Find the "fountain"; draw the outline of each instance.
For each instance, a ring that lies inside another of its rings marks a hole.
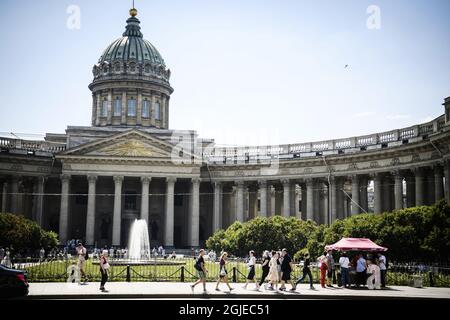
[[[183,261],[169,261],[168,259],[152,258],[151,253],[150,241],[147,223],[144,219],[135,219],[131,227],[129,239],[128,244],[128,253],[127,257],[123,258],[115,258],[110,260],[110,265],[179,265],[183,265],[186,263]],[[96,264],[99,262],[93,262]]]
[[[151,251],[150,245],[148,229],[146,221],[143,219],[135,219],[132,225],[128,245],[128,255],[129,259],[136,260],[150,260],[150,249]]]

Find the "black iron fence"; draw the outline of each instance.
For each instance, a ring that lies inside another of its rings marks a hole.
[[[110,259],[109,281],[155,281],[188,282],[197,280],[197,272],[194,267],[195,261],[194,257],[172,259],[154,258],[145,262],[139,261],[116,259]],[[415,280],[420,279],[423,286],[450,287],[450,267],[446,265],[423,264],[413,263],[389,263],[387,277],[387,285],[412,285]],[[76,281],[80,273],[77,259],[72,258],[34,259],[30,258],[13,262],[13,268],[27,270],[27,277],[30,282],[55,282]],[[229,259],[226,267],[229,279],[233,282],[244,282],[248,271],[244,259]],[[90,258],[85,262],[84,269],[89,281],[100,281],[100,268],[98,260]],[[205,266],[208,271],[207,276],[207,281],[216,281],[219,275],[220,269],[218,261],[206,261]],[[320,277],[320,271],[317,264],[312,264],[311,269],[314,283],[319,283]],[[302,274],[302,265],[295,265],[292,275],[292,279],[298,279]],[[340,271],[337,265],[333,273],[333,283],[340,285]],[[260,279],[262,275],[261,265],[257,264],[256,269],[256,279]]]

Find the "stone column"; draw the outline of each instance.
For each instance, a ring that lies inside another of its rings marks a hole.
[[[448,161],[445,161],[444,163],[444,167],[445,185],[445,198],[448,203],[450,200],[450,170]]]
[[[392,207],[391,200],[391,186],[392,184],[391,177],[388,173],[383,178],[382,185],[381,183],[382,197],[382,207],[381,212],[387,212],[391,211]]]
[[[329,201],[329,188],[327,184],[325,182],[323,185],[323,215],[324,215],[322,220],[324,224],[329,224]]]
[[[435,202],[437,202],[444,198],[444,191],[443,180],[442,167],[440,166],[436,166],[435,165],[434,170],[435,194]]]
[[[217,181],[213,183],[214,189],[214,197],[213,218],[213,232],[215,232],[220,229],[222,228],[222,183],[218,181]]]
[[[291,193],[290,190],[291,185],[289,180],[288,179],[284,179],[281,181],[283,185],[283,210],[282,215],[285,217],[289,217],[290,215],[290,210],[291,212],[290,205],[291,205],[290,200]]]
[[[60,209],[59,230],[59,234],[60,244],[65,245],[68,239],[68,233],[69,211],[69,199],[70,179],[70,175],[62,174],[61,177],[61,196]]]
[[[112,124],[112,116],[113,112],[112,103],[112,88],[108,93],[108,99],[107,116],[107,124]]]
[[[40,176],[36,178],[37,188],[36,186],[35,203],[35,213],[34,215],[37,223],[42,227],[43,225],[43,219],[42,221],[43,215],[44,195],[45,190],[44,189],[46,177],[42,176]]]
[[[11,198],[10,196],[11,202],[10,207],[11,213],[17,213],[18,207],[19,186],[19,181],[20,177],[16,176],[14,176],[12,177],[11,186]]]
[[[1,207],[3,213],[7,212],[7,202],[8,186],[8,182],[4,181],[6,182],[3,182],[2,191],[2,209]]]
[[[141,125],[142,123],[142,102],[143,104],[142,94],[140,90],[138,92],[137,99],[136,116],[136,124]]]
[[[97,176],[93,175],[87,175],[88,183],[88,202],[87,206],[86,229],[86,244],[90,246],[94,245],[95,233],[95,218],[96,196],[96,184]]]
[[[259,181],[258,182],[259,186],[260,198],[260,215],[263,217],[267,217],[268,215],[268,202],[267,195],[268,197],[267,181],[265,180],[261,180]]]
[[[101,108],[102,108],[101,103],[101,91],[97,91],[96,96],[97,100],[96,109],[96,115],[95,124],[98,125],[100,124]]]
[[[124,177],[122,176],[115,176],[113,177],[115,188],[114,204],[113,219],[113,246],[121,246],[121,223],[122,218],[121,216],[122,206],[121,202],[122,198],[122,185]]]
[[[415,192],[416,206],[420,206],[424,205],[424,188],[423,183],[424,181],[423,172],[421,168],[416,168],[415,170],[414,168],[415,180]]]
[[[368,196],[367,192],[368,184],[368,178],[367,176],[364,176],[360,177],[360,198],[361,206],[364,211],[364,212],[368,212]]]
[[[165,221],[165,247],[174,247],[174,191],[176,180],[176,178],[172,177],[168,177],[166,180],[166,188]]]
[[[151,181],[151,177],[150,177],[145,176],[141,177],[141,219],[144,219],[149,225],[149,186]]]
[[[330,188],[329,193],[330,191],[331,204],[330,202],[331,208],[331,219],[330,224],[335,221],[336,221],[338,217],[337,215],[338,211],[337,204],[337,191],[338,193],[337,186],[337,182],[335,177],[331,177],[330,182]]]
[[[193,178],[192,181],[191,195],[191,199],[190,203],[191,205],[190,220],[190,247],[199,247],[199,225],[200,221],[199,208],[199,194],[200,180],[197,178]]]
[[[360,188],[359,179],[358,175],[354,175],[351,177],[352,181],[352,194],[351,211],[351,215],[355,215],[359,214],[361,210],[359,206],[360,206]]]
[[[347,197],[343,191],[344,187],[345,179],[343,177],[336,179],[336,188],[337,208],[337,214],[339,219],[342,219],[346,217],[346,203]]]
[[[258,191],[253,184],[248,188],[249,192],[248,195],[249,203],[248,220],[253,219],[257,216],[258,208]]]
[[[296,189],[296,182],[292,181],[291,180],[290,187],[290,216],[297,216],[298,210],[298,205]]]
[[[395,204],[395,210],[399,210],[403,208],[403,176],[397,171],[393,173],[394,175],[394,186]]]
[[[406,186],[406,206],[407,208],[414,207],[415,205],[415,180],[414,176],[412,176],[408,174],[408,175],[405,176]]]
[[[377,173],[373,175],[374,189],[374,213],[379,215],[382,211],[382,198],[381,200],[382,194],[382,179],[381,174]]]
[[[235,183],[237,188],[237,192],[236,209],[236,220],[242,222],[244,221],[244,182],[242,181],[236,181]]]
[[[122,96],[121,111],[121,122],[122,124],[126,124],[127,108],[127,96],[126,92],[122,92]]]
[[[307,195],[307,220],[315,221],[314,220],[314,212],[315,208],[314,203],[314,180],[312,179],[307,179],[306,181]]]

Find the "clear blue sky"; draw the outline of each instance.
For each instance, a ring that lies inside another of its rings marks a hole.
[[[360,0],[356,1],[220,0],[135,0],[144,37],[158,48],[172,72],[171,84],[174,88],[170,108],[170,129],[196,129],[202,137],[215,138],[218,143],[233,144],[294,143],[367,134],[416,124],[443,114],[442,100],[450,94],[450,1],[404,1]],[[0,131],[44,134],[48,132],[63,133],[67,125],[91,125],[91,94],[87,87],[92,79],[92,67],[108,44],[122,34],[132,0],[1,0],[0,5],[0,34],[1,38],[0,63]],[[381,9],[381,29],[369,30],[365,24],[369,16],[365,9],[373,3]],[[66,11],[69,5],[78,5],[81,10],[81,29],[71,30],[65,26],[69,15]]]

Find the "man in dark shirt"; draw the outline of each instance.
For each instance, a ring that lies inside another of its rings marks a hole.
[[[292,260],[288,253],[286,248],[285,247],[282,251],[282,255],[283,259],[281,265],[281,285],[280,289],[281,291],[285,291],[286,290],[285,283],[288,282],[290,283],[292,287],[290,291],[295,291],[295,287],[291,279],[291,273],[293,268],[292,264]]]
[[[307,274],[309,278],[310,288],[310,289],[314,290],[312,274],[310,268],[310,258],[309,253],[306,253],[304,257],[303,272],[303,274],[301,278],[299,278],[295,284],[295,286],[296,286],[303,281],[306,277]]]

